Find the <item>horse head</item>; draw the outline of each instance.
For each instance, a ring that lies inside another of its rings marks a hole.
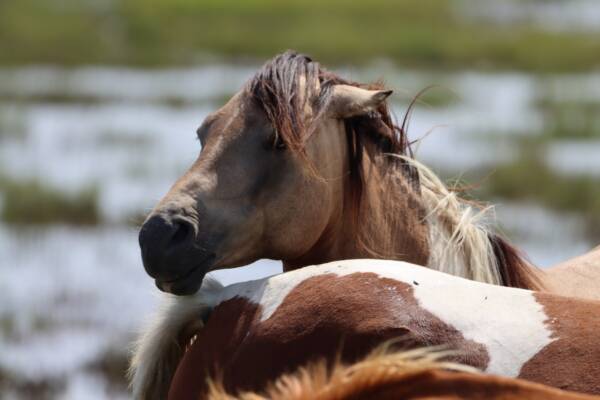
[[[188,294],[197,290],[208,271],[245,265],[261,258],[285,260],[298,265],[307,265],[302,259],[311,254],[309,262],[320,262],[334,257],[329,237],[338,231],[346,197],[349,166],[347,155],[349,145],[344,120],[373,116],[384,104],[391,90],[371,90],[348,84],[323,70],[306,56],[288,52],[267,63],[245,87],[220,109],[207,117],[197,131],[201,146],[200,156],[150,213],[142,227],[139,237],[144,267],[160,289],[175,294]]]

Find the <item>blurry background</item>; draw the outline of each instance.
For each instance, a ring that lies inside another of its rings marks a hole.
[[[195,158],[200,148],[194,132],[208,112],[222,105],[266,59],[290,47],[311,54],[325,65],[357,81],[383,79],[396,90],[393,100],[396,114],[402,117],[413,94],[431,84],[440,85],[425,94],[413,113],[409,133],[414,140],[434,130],[420,145],[416,156],[445,177],[477,184],[472,196],[497,203],[497,214],[504,231],[540,266],[548,266],[585,252],[600,241],[600,2],[593,0],[452,1],[424,0],[342,2],[257,0],[0,0],[0,399],[83,399],[128,398],[123,373],[127,363],[127,346],[141,322],[157,304],[157,291],[143,271],[137,245],[137,227],[145,214]],[[277,262],[261,261],[251,269],[218,274],[227,282],[273,273],[280,269]]]

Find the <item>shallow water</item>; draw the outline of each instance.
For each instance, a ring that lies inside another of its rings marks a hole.
[[[76,191],[91,185],[98,189],[103,223],[100,227],[76,228],[65,226],[29,227],[0,226],[0,376],[7,370],[17,383],[49,382],[55,397],[76,399],[126,396],[121,382],[112,382],[96,366],[110,354],[118,352],[117,363],[124,361],[127,345],[145,317],[155,308],[159,294],[141,267],[135,227],[125,224],[151,208],[193,161],[201,149],[194,132],[205,116],[245,82],[256,68],[218,65],[200,68],[156,71],[106,68],[67,70],[43,67],[0,71],[0,173],[15,179],[35,178],[64,191]],[[357,80],[367,80],[385,76],[390,86],[397,88],[394,107],[397,115],[402,115],[412,94],[432,82],[456,93],[456,99],[441,107],[419,106],[411,119],[410,132],[414,139],[437,127],[419,146],[417,158],[439,170],[455,173],[493,167],[495,163],[511,159],[516,149],[510,139],[518,135],[539,135],[544,125],[543,115],[535,105],[540,96],[556,96],[573,101],[600,98],[600,74],[541,77],[516,73],[491,74],[468,71],[445,74],[397,70],[383,63],[361,70],[341,68]],[[499,221],[536,264],[546,267],[590,249],[579,215],[558,215],[533,204],[500,204],[497,209]],[[600,175],[599,141],[571,141],[553,142],[546,153],[560,173]],[[262,261],[250,267],[215,273],[225,284],[275,273],[281,268],[278,262]],[[8,397],[26,396],[13,385],[4,390]]]

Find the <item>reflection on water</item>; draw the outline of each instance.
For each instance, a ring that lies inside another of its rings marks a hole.
[[[23,396],[22,384],[57,396],[76,399],[126,396],[120,373],[126,362],[126,347],[145,316],[155,308],[159,295],[141,265],[133,221],[150,209],[197,156],[200,148],[194,133],[203,118],[243,84],[256,67],[215,66],[196,69],[155,71],[97,68],[74,70],[35,68],[0,71],[0,178],[19,180],[34,178],[68,193],[88,187],[97,188],[102,223],[99,227],[77,228],[65,226],[31,227],[0,226],[0,385],[6,375],[16,384],[6,389],[7,395]],[[542,95],[558,102],[600,99],[600,86],[588,84],[600,80],[600,74],[539,77],[525,74],[435,73],[393,70],[383,64],[366,70],[345,69],[358,81],[385,76],[390,86],[397,88],[395,113],[402,116],[411,95],[432,82],[445,87],[440,90],[456,92],[433,107],[419,106],[409,125],[413,139],[442,124],[419,148],[418,157],[439,170],[454,173],[490,167],[513,157],[515,146],[510,137],[543,134],[546,114],[537,105]],[[536,205],[501,204],[498,208],[499,219],[534,262],[545,267],[585,251],[590,246],[581,227],[580,215],[558,215]],[[597,140],[552,142],[547,152],[553,168],[563,174],[600,174]],[[252,267],[215,273],[226,283],[277,273],[281,267],[278,262],[262,261]],[[493,146],[487,139],[495,137]]]

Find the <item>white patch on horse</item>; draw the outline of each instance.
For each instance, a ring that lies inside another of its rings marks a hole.
[[[263,279],[231,285],[225,288],[220,297],[221,302],[237,296],[246,298],[250,301],[263,307],[260,322],[269,319],[293,289],[308,278],[326,274],[333,274],[340,276],[363,272],[374,273],[381,277],[400,281],[411,285],[419,305],[449,325],[461,332],[465,338],[486,346],[490,359],[486,372],[511,377],[516,377],[525,363],[553,340],[544,322],[547,318],[542,307],[535,299],[532,291],[490,285],[453,276],[426,268],[400,261],[378,260],[346,260],[311,266]]]
[[[460,331],[466,339],[485,345],[490,358],[485,372],[511,377],[517,377],[523,365],[543,348],[555,339],[551,338],[552,332],[546,328],[545,322],[548,318],[531,291],[490,285],[467,281],[459,285],[438,284],[426,280],[414,287],[414,295],[421,306],[449,325]]]

